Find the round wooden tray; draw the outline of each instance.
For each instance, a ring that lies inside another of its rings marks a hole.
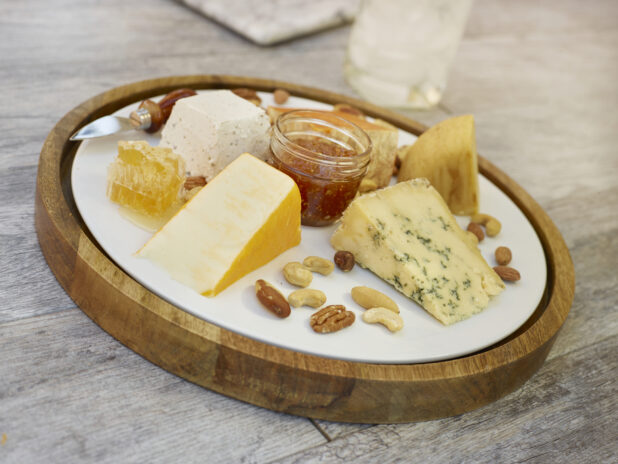
[[[264,91],[285,88],[295,95],[332,104],[342,102],[357,106],[370,116],[378,117],[418,136],[426,127],[398,114],[355,99],[316,89],[277,81],[229,76],[198,75],[155,79],[116,88],[90,99],[68,113],[54,128],[46,139],[39,161],[35,211],[36,228],[41,248],[48,263],[60,283],[79,307],[102,328],[126,346],[160,367],[206,388],[250,403],[281,412],[335,421],[371,423],[396,423],[431,419],[459,414],[490,403],[521,386],[543,363],[569,311],[574,295],[574,271],[568,250],[557,228],[538,204],[516,183],[485,159],[479,157],[480,171],[515,202],[534,226],[546,253],[548,277],[544,297],[533,315],[517,332],[501,342],[480,352],[453,360],[413,365],[383,365],[340,361],[299,353],[256,341],[221,328],[180,310],[144,288],[111,261],[86,228],[75,206],[70,183],[71,166],[78,144],[69,141],[69,136],[84,124],[135,102],[183,87],[198,89],[248,87]]]

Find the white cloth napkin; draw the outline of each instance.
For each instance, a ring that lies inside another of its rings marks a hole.
[[[239,34],[260,45],[269,45],[299,36],[305,35],[352,21],[358,8],[359,0],[203,0],[180,0],[185,4],[197,11],[227,27]]]

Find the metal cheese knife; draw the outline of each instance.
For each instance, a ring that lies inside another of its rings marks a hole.
[[[186,88],[174,90],[165,96],[157,103],[151,100],[146,100],[141,103],[138,109],[132,112],[129,118],[114,116],[104,116],[90,123],[83,127],[70,137],[70,141],[76,141],[101,137],[117,133],[135,130],[143,130],[150,133],[153,133],[160,129],[170,116],[173,106],[179,99],[191,96],[196,95],[196,91]]]

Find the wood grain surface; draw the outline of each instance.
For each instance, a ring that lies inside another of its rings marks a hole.
[[[406,114],[428,125],[452,114],[475,113],[479,151],[533,195],[560,229],[569,247],[577,273],[574,305],[543,367],[522,388],[488,406],[455,418],[392,426],[371,426],[307,420],[255,407],[202,389],[158,368],[115,341],[87,318],[64,292],[45,263],[34,232],[34,192],[38,156],[45,137],[63,115],[89,97],[121,84],[160,76],[186,74],[232,74],[281,79],[353,95],[340,73],[349,28],[341,28],[270,48],[259,48],[171,1],[157,0],[145,4],[133,1],[75,1],[11,0],[0,3],[0,76],[5,104],[0,119],[0,216],[2,224],[0,306],[0,462],[350,462],[616,462],[616,398],[618,278],[614,268],[618,258],[618,156],[618,86],[618,4],[611,0],[599,0],[584,6],[575,0],[538,2],[477,0],[454,65],[444,101],[436,111]]]

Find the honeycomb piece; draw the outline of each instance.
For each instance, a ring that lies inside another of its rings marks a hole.
[[[146,215],[155,217],[163,215],[177,200],[179,191],[185,180],[185,169],[184,160],[169,148],[151,147],[144,141],[119,141],[118,146],[118,156],[108,168],[108,177],[107,196],[113,201],[130,209]]]

